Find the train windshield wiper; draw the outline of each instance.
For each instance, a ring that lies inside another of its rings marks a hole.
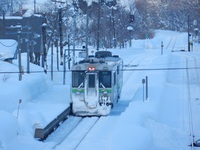
[[[105,86],[101,83],[100,84],[105,90]]]
[[[78,90],[79,89],[83,86],[83,82],[78,86]]]

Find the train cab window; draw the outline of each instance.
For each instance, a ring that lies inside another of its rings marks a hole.
[[[109,88],[107,87],[111,87],[111,72],[109,71],[100,71],[99,74],[99,84],[100,88],[103,84],[103,86]]]
[[[73,71],[72,74],[72,87],[77,87],[81,86],[81,83],[83,87],[84,83],[84,73],[85,75],[84,71]]]
[[[90,88],[94,88],[95,86],[95,75],[94,74],[90,74],[88,77],[88,87]]]

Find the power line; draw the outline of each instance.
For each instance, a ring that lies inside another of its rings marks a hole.
[[[200,69],[200,67],[188,67],[190,68],[184,67],[182,67],[178,68],[180,67],[176,67],[174,68],[148,68],[134,69],[130,68],[132,69],[124,69],[121,71],[158,71],[173,70],[179,70],[194,69]]]
[[[200,67],[183,67],[179,68],[178,67],[174,68],[145,68],[137,69],[133,68],[129,69],[123,69],[119,71],[125,71],[123,72],[128,71],[162,71],[177,70],[184,70],[191,69],[189,70],[194,69],[200,69]],[[7,73],[10,74],[8,73],[12,74],[19,73],[21,72],[15,71],[0,71],[0,74],[5,74]],[[46,73],[43,71],[39,71],[40,70],[36,71],[30,71],[30,73]],[[64,72],[64,70],[60,70],[58,71],[52,71],[55,72]],[[71,70],[66,70],[66,72],[71,72]],[[47,73],[53,72],[51,71],[47,71]]]

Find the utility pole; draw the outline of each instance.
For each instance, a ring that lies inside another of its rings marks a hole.
[[[74,10],[73,19],[73,64],[75,64],[75,45],[76,31],[76,17],[78,10],[77,4],[76,1],[73,1]]]
[[[89,34],[88,29],[89,31],[88,27],[89,23],[89,19],[88,15],[89,13],[88,12],[88,8],[87,6],[87,10],[86,23],[86,56],[87,58],[89,54],[87,53],[89,53],[88,50],[88,35],[89,37],[88,32]]]
[[[30,60],[33,64],[34,62],[33,54],[34,50],[34,41],[32,36],[30,36]],[[33,30],[30,31],[33,33]]]
[[[21,28],[22,28],[20,24],[17,28],[18,28],[17,34],[18,36],[18,59],[19,73],[19,81],[23,80],[22,79],[22,71],[21,58]]]
[[[34,15],[36,12],[36,0],[34,0]]]
[[[62,45],[63,40],[62,27],[62,8],[60,8],[58,9],[59,15],[59,26],[60,40],[60,65],[63,65],[63,43]]]
[[[99,51],[99,47],[100,37],[100,8],[101,10],[100,4],[100,0],[98,0],[98,5],[99,3],[98,10],[98,14],[97,27],[97,51]]]
[[[68,69],[70,69],[70,61],[71,59],[70,56],[71,58],[70,53],[70,35],[68,35]]]
[[[28,41],[27,42],[27,72],[29,75],[30,71],[30,47],[31,49],[30,45],[30,41],[31,43],[30,38],[30,32],[31,28],[30,27],[26,28],[28,29],[27,36]]]
[[[117,43],[116,39],[115,26],[115,22],[114,9],[112,5],[112,11],[111,9],[112,13],[111,11],[112,15],[113,31],[113,43],[115,49],[116,47],[116,41]]]
[[[59,53],[58,42],[58,38],[56,38],[55,41],[56,45],[56,49],[57,59],[57,69],[59,72]]]
[[[5,38],[6,31],[5,22],[5,11],[3,9],[3,32],[2,30],[3,34],[3,38]]]
[[[63,85],[65,85],[66,75],[66,53],[67,49],[65,49],[64,52],[64,66],[63,79]]]
[[[13,0],[11,0],[11,5],[10,14],[13,15]]]
[[[75,64],[75,39],[76,33],[75,35],[76,29],[76,14],[75,13],[77,12],[74,12],[73,21],[73,64]]]
[[[190,22],[190,18],[188,13],[188,50],[190,53],[190,26],[189,28],[190,25],[189,20]]]
[[[51,41],[51,79],[53,82],[53,42],[55,41]]]
[[[42,65],[44,68],[44,72],[47,73],[47,62],[46,58],[47,54],[46,43],[46,28],[47,26],[46,21],[46,17],[44,13],[44,19],[43,17],[44,20],[42,26],[42,31],[43,39],[42,37],[43,41],[43,58]]]

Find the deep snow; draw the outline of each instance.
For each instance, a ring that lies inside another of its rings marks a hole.
[[[200,139],[200,132],[198,128],[200,121],[198,114],[200,110],[199,93],[200,88],[199,69],[200,63],[199,44],[194,44],[194,48],[192,52],[184,52],[179,50],[187,50],[187,33],[183,33],[158,30],[154,39],[138,40],[133,40],[132,48],[110,50],[115,54],[123,58],[125,67],[123,79],[124,83],[120,101],[114,108],[110,115],[106,117],[102,117],[82,142],[77,149],[83,150],[88,149],[122,150],[120,149],[133,150],[186,150],[191,148],[187,146],[191,143],[190,131],[191,127],[189,123],[190,115],[188,108],[191,100],[192,110],[192,116],[194,135],[194,140]],[[0,117],[1,121],[0,128],[0,150],[47,150],[52,149],[56,141],[48,139],[43,143],[34,138],[34,131],[37,126],[43,127],[67,107],[69,106],[70,98],[70,72],[67,70],[66,81],[66,85],[63,85],[63,72],[54,72],[54,81],[50,81],[50,72],[44,74],[43,69],[38,66],[31,64],[31,71],[40,71],[42,72],[26,74],[26,54],[22,55],[24,70],[25,72],[22,77],[22,81],[18,81],[18,73],[0,73]],[[0,72],[9,71],[18,72],[17,59],[11,64],[0,61]],[[54,149],[73,149],[72,145],[75,135],[71,135],[73,138],[66,140]],[[149,97],[143,99],[143,85],[141,80],[148,76],[149,85],[148,89]],[[163,55],[161,55],[161,40],[164,44]],[[81,128],[73,134],[81,134]],[[90,121],[85,121],[85,126]],[[91,120],[95,118],[87,118],[87,120]],[[21,98],[22,103],[18,103]],[[47,59],[50,60],[50,54]],[[50,70],[50,61],[48,62]]]

